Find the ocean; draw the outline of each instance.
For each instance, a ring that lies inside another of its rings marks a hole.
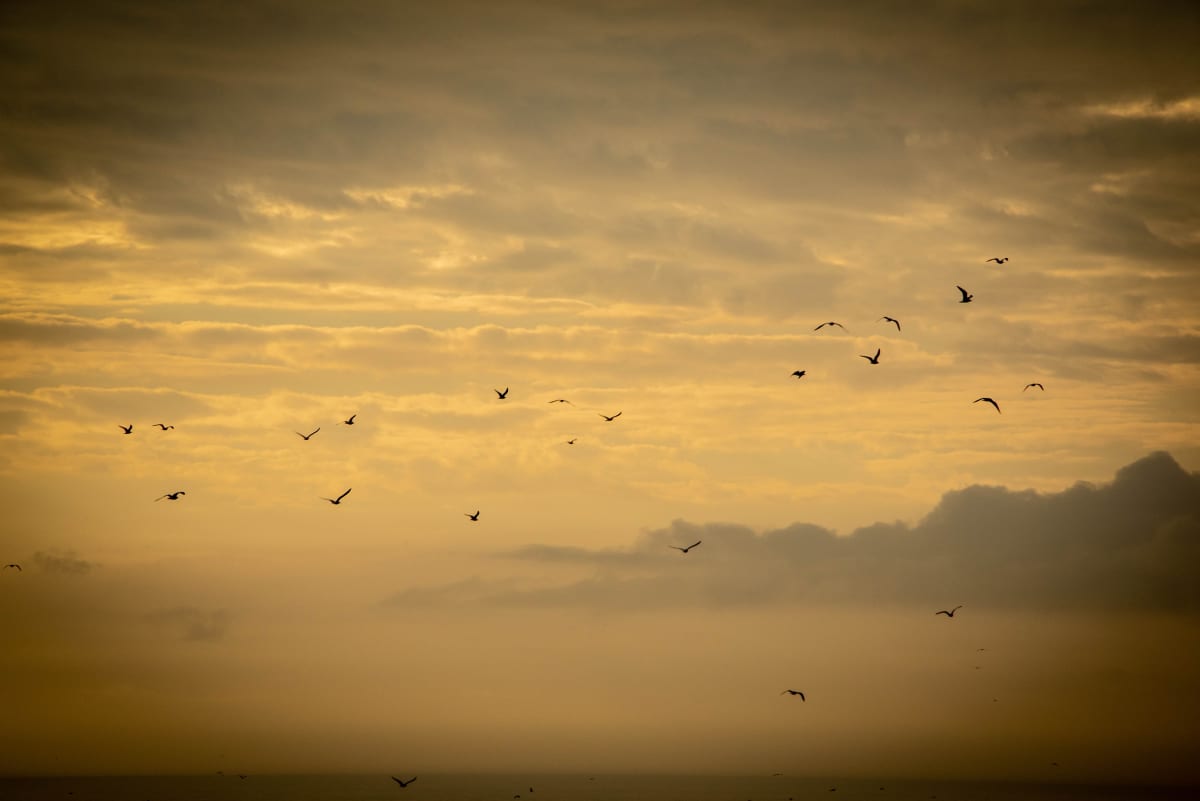
[[[796,778],[785,776],[699,776],[443,775],[421,775],[408,788],[402,788],[385,775],[246,775],[91,777],[0,777],[1,801],[510,801],[519,797],[523,801],[790,801],[821,798],[825,801],[1105,801],[1182,801],[1200,798],[1200,788],[1101,786],[1051,783],[983,782]]]

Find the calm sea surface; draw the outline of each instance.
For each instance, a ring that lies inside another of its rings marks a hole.
[[[509,801],[519,796],[522,801],[780,801],[814,799],[829,801],[930,801],[1132,801],[1200,799],[1200,788],[1145,788],[1056,784],[839,780],[819,780],[782,776],[764,777],[610,776],[431,775],[422,775],[410,787],[402,789],[387,776],[270,776],[115,777],[0,778],[0,798],[4,801]]]

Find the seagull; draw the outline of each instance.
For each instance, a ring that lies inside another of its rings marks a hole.
[[[703,541],[698,541],[686,547],[672,546],[667,546],[680,551],[685,554],[689,552],[693,548],[699,545]]]
[[[973,299],[973,294],[969,293],[965,289],[960,286],[956,285],[956,288],[961,292],[962,296],[960,303],[970,303]]]
[[[327,498],[321,498],[328,501],[334,505],[339,505],[344,497],[350,493],[352,488],[349,488],[335,499]]]
[[[15,563],[5,564],[4,569],[15,568],[19,572],[23,572],[21,565]]]
[[[320,431],[320,427],[319,427],[307,435],[303,434],[299,432],[294,432],[304,440],[307,441],[314,435]]]
[[[786,689],[779,694],[787,694],[793,696],[799,696],[802,701],[806,701],[804,693],[800,691],[790,689]]]
[[[618,417],[623,413],[620,411],[614,415],[610,416],[605,415],[601,413],[597,413],[602,417],[607,421],[612,422],[617,417]]]
[[[986,260],[985,263],[995,261],[998,265],[1002,265],[1010,259],[1007,257],[993,257]]]
[[[1027,384],[1024,388],[1023,392],[1027,390],[1032,387],[1036,387],[1043,391],[1044,391],[1044,386],[1040,383],[1035,382]]]
[[[953,618],[955,614],[958,609],[962,608],[962,605],[959,605],[949,610],[940,610],[934,614],[937,615],[945,615],[949,618]]]
[[[798,378],[802,378],[806,374],[806,370],[797,370],[790,374]]]
[[[168,493],[155,499],[156,502],[163,499],[176,500],[182,495],[186,495],[186,491],[175,491],[177,492]]]
[[[407,781],[404,781],[394,776],[390,777],[402,788],[406,788],[406,787],[418,778],[415,776]]]
[[[161,431],[165,431],[176,428],[174,425],[168,425],[161,423],[157,423],[153,425],[160,427]]]
[[[350,425],[354,425],[357,414],[352,414],[349,418],[343,421],[343,424]]]
[[[548,403],[565,403],[570,405],[574,405],[568,400],[559,398],[561,399],[556,399],[548,401]]]
[[[499,390],[494,390],[498,396],[498,399],[506,399],[509,389],[507,386],[503,392]]]
[[[834,321],[831,321],[820,324],[812,330],[816,331],[826,326],[837,326],[843,328],[845,331],[845,327],[841,324]]]
[[[877,353],[873,356],[859,355],[863,358],[867,359],[872,364],[879,364],[880,349],[877,348]]]
[[[469,517],[471,521],[478,521],[480,513],[478,509],[474,514],[468,513],[463,513]]]
[[[887,321],[895,325],[898,331],[902,331],[901,326],[898,320],[886,315],[878,319],[877,321]]]
[[[996,401],[989,397],[981,397],[977,399],[972,403],[985,402],[989,403],[995,407],[998,413],[1002,413],[999,406]]]
[[[133,429],[133,425],[131,424],[127,426],[118,424],[120,428],[122,428],[125,435],[131,434]]]
[[[577,438],[572,438],[568,440],[567,440],[565,444],[572,445],[577,441]]]

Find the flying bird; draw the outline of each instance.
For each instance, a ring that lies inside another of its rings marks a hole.
[[[799,379],[806,375],[806,370],[797,370],[791,374]]]
[[[561,399],[555,399],[547,402],[551,404],[556,403],[565,403],[570,405],[574,405],[568,400],[559,398]]]
[[[977,399],[972,403],[985,402],[989,403],[994,406],[998,413],[1002,413],[998,404],[995,400],[989,397],[981,397]]]
[[[607,421],[611,422],[621,415],[623,413],[620,411],[614,415],[610,416],[605,415],[601,413],[597,413],[602,417]]]
[[[675,546],[667,546],[680,551],[685,554],[689,552],[693,548],[699,545],[703,541],[697,541],[697,542],[685,547]]]
[[[577,441],[577,438],[572,438],[568,440],[567,440],[565,444],[572,445]]]
[[[877,352],[874,356],[860,355],[863,358],[867,359],[872,364],[879,364],[880,349],[877,348]]]
[[[19,572],[23,572],[21,565],[15,563],[5,564],[4,569],[15,568]]]
[[[999,266],[1005,263],[1010,259],[1007,257],[993,257],[986,260],[985,262],[996,262]]]
[[[133,429],[133,425],[131,424],[127,426],[118,424],[120,428],[122,428],[124,434],[128,435],[132,433]]]
[[[402,780],[394,776],[390,777],[402,788],[405,788],[418,778],[415,776],[407,781]]]
[[[822,323],[812,330],[816,331],[826,326],[837,326],[843,328],[843,330],[846,330],[844,326],[838,322],[832,321]]]
[[[956,285],[956,288],[962,293],[962,299],[958,302],[963,303],[970,303],[973,299],[973,294],[969,293],[965,289],[960,286]]]
[[[955,614],[958,609],[962,608],[962,605],[959,605],[949,610],[940,610],[935,613],[935,615],[945,615],[949,618],[953,618]]]
[[[1032,387],[1036,387],[1043,391],[1044,391],[1044,386],[1040,383],[1035,382],[1027,384],[1024,388],[1023,392],[1027,390]]]
[[[352,488],[349,488],[335,499],[327,498],[321,498],[328,501],[334,505],[339,505],[344,497],[351,492]]]
[[[186,495],[186,491],[175,491],[177,492],[168,493],[155,499],[156,502],[163,499],[176,500],[182,495]]]
[[[800,691],[790,689],[786,689],[779,694],[787,694],[793,696],[799,696],[802,701],[806,701],[804,693]]]
[[[902,331],[901,326],[898,320],[889,316],[885,316],[881,317],[878,321],[887,321],[895,325],[898,331]]]
[[[509,390],[507,386],[503,392],[499,390],[494,389],[494,391],[498,395],[498,399],[506,399]]]
[[[357,414],[352,414],[349,418],[343,421],[343,424],[350,425],[354,425]]]
[[[307,435],[303,434],[299,432],[294,432],[304,440],[307,441],[313,436],[321,430],[319,426],[317,429]]]
[[[174,425],[168,425],[161,423],[157,423],[153,425],[160,427],[161,431],[165,431],[176,428]]]
[[[480,513],[478,509],[474,514],[468,513],[463,513],[469,517],[471,521],[478,521]]]

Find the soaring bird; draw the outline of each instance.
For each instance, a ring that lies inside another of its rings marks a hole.
[[[621,415],[623,413],[620,411],[615,414],[616,415],[609,416],[599,413],[597,413],[607,421],[611,422]]]
[[[177,492],[168,493],[155,499],[156,502],[164,499],[177,500],[181,495],[186,495],[186,491],[175,491]]]
[[[350,425],[354,425],[357,414],[352,414],[349,418],[343,421],[343,424]]]
[[[1023,392],[1027,390],[1032,387],[1036,387],[1043,391],[1044,391],[1044,386],[1040,383],[1035,382],[1027,384],[1024,388]]]
[[[895,325],[898,331],[902,331],[901,326],[898,320],[886,315],[878,319],[877,321],[887,321]]]
[[[1002,413],[998,404],[995,400],[989,397],[981,397],[977,399],[972,403],[985,402],[989,403],[994,406],[998,413]]]
[[[880,349],[877,348],[877,352],[874,356],[860,355],[863,358],[867,359],[872,364],[879,364]]]
[[[161,423],[157,423],[153,425],[160,427],[161,431],[165,431],[176,428],[174,425],[168,425]]]
[[[573,405],[569,400],[560,398],[548,401],[549,404],[558,403],[565,403],[571,405]]]
[[[985,262],[995,262],[999,265],[1006,263],[1010,259],[1007,257],[993,257],[986,260]]]
[[[402,780],[394,776],[390,777],[402,788],[406,788],[406,787],[418,778],[415,776],[407,781]]]
[[[697,542],[685,547],[675,546],[667,546],[680,551],[685,554],[689,552],[693,548],[699,545],[703,541],[697,541]]]
[[[791,374],[799,379],[806,375],[806,370],[797,370]]]
[[[21,565],[15,563],[5,564],[4,569],[15,568],[19,572],[23,572]]]
[[[498,399],[506,399],[509,389],[507,386],[503,392],[499,390],[494,389],[494,391],[498,395]]]
[[[133,423],[127,426],[118,424],[120,428],[122,428],[124,434],[128,435],[132,433],[133,429]]]
[[[780,693],[783,694],[787,694],[793,696],[799,696],[802,701],[806,701],[804,693],[800,691],[789,689],[787,689]]]
[[[960,286],[956,285],[956,288],[961,292],[962,296],[960,303],[970,303],[973,299],[973,294],[969,293],[965,289]]]
[[[962,605],[959,605],[949,610],[940,610],[935,613],[935,615],[945,615],[949,618],[953,618],[955,614],[958,609],[962,608]]]
[[[826,326],[837,326],[843,328],[843,330],[846,330],[844,326],[838,322],[832,321],[822,323],[812,330],[816,331]]]
[[[349,488],[335,499],[329,498],[321,498],[328,501],[334,505],[339,505],[344,497],[351,492],[352,488]]]
[[[567,439],[566,444],[571,445],[575,444],[577,440],[577,438],[572,438],[568,440]]]
[[[478,521],[480,513],[478,509],[474,514],[468,513],[463,513],[472,521]]]
[[[304,440],[307,441],[314,435],[320,431],[320,427],[319,427],[307,435],[303,434],[299,432],[294,432]]]

